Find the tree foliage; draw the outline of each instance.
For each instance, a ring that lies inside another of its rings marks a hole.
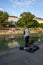
[[[3,26],[8,19],[9,16],[7,12],[0,11],[0,26]]]
[[[41,23],[40,22],[39,27],[43,28],[43,23]]]
[[[34,27],[35,25],[35,28],[38,24],[39,23],[35,20],[33,20],[35,16],[36,15],[31,14],[33,13],[27,12],[23,12],[20,16],[19,23],[20,21],[20,26]]]

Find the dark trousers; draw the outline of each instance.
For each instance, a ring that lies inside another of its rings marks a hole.
[[[29,36],[25,37],[25,47],[28,47],[29,45]]]

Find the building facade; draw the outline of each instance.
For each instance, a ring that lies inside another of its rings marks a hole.
[[[43,23],[43,18],[36,17],[33,19],[38,21],[38,23]]]
[[[18,17],[14,16],[9,16],[8,21],[9,22],[13,21],[11,22],[16,22],[20,19]]]

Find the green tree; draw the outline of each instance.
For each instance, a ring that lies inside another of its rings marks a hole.
[[[32,27],[38,27],[39,23],[35,20],[34,19],[35,15],[31,14],[33,13],[27,12],[23,12],[20,16],[20,18],[18,22],[19,22],[19,25],[23,27],[23,26]]]
[[[31,27],[39,27],[39,22],[38,24],[37,20],[33,20],[32,24],[31,22]]]
[[[43,28],[43,23],[41,23],[40,22],[39,27]]]
[[[0,26],[3,26],[8,19],[9,16],[7,12],[0,11]]]
[[[29,28],[30,24],[32,24],[33,19],[35,16],[29,12],[23,12],[20,16],[20,17],[19,21],[21,26],[28,26]]]
[[[0,11],[0,17],[3,13],[3,11]]]

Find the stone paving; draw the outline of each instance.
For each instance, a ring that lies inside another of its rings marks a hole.
[[[30,53],[23,50],[24,51],[21,50],[20,52],[19,47],[14,48],[3,51],[0,51],[0,65],[43,65],[43,41],[38,45],[40,48],[40,49],[33,53]]]

